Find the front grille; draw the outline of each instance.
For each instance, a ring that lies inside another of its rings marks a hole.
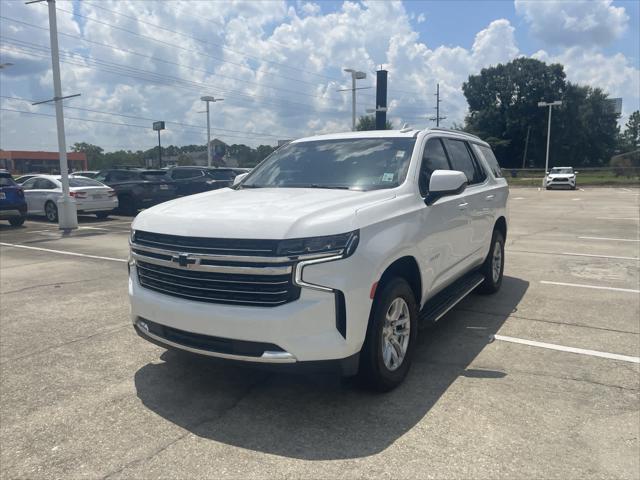
[[[137,265],[138,278],[140,285],[151,290],[168,295],[196,301],[222,304],[272,307],[284,304],[299,298],[300,289],[293,284],[291,273],[276,275],[265,275],[211,272],[199,270],[190,270],[186,268],[176,268],[138,260]]]
[[[208,254],[242,256],[254,256],[271,257],[276,256],[278,241],[274,240],[236,239],[192,237],[162,234],[142,231],[135,231],[134,242],[138,245],[181,252]]]
[[[556,182],[567,182],[570,180],[567,178],[554,178],[553,181]]]

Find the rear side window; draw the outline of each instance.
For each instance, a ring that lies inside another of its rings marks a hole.
[[[473,157],[466,142],[464,141],[445,138],[444,142],[451,164],[452,169],[455,170],[462,171],[467,177],[469,185],[480,183],[485,180],[486,174],[482,168],[477,163]]]
[[[209,170],[208,173],[213,179],[218,180],[232,180],[234,179],[236,175],[233,171],[229,170]]]
[[[429,182],[432,174],[435,170],[450,170],[450,166],[443,146],[441,140],[437,138],[433,138],[428,140],[424,150],[420,172],[419,181],[419,186],[421,194],[424,196],[428,193]]]
[[[121,171],[113,171],[108,174],[108,179],[113,182],[139,180],[139,176],[137,172]]]
[[[203,175],[202,171],[197,169],[174,169],[171,174],[171,177],[178,180],[183,179],[188,179],[193,178],[202,177]]]
[[[16,184],[15,182],[10,175],[0,175],[0,187],[4,187],[15,186]]]
[[[57,188],[57,187],[54,183],[47,179],[39,178],[38,177],[35,182],[33,189],[40,190],[52,190]]]
[[[495,178],[502,178],[503,176],[501,168],[495,156],[490,148],[485,146],[475,144],[475,151],[483,157],[487,163]]]

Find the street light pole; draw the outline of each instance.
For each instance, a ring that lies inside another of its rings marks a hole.
[[[539,107],[549,107],[548,119],[547,140],[546,150],[545,167],[545,174],[542,181],[542,187],[546,189],[546,179],[548,174],[549,160],[550,138],[551,131],[551,127],[552,107],[562,105],[562,101],[546,102],[538,102]]]
[[[366,78],[366,72],[357,71],[353,69],[348,68],[343,71],[350,73],[352,80],[352,88],[350,89],[352,92],[352,131],[356,131],[356,80],[362,79]],[[363,87],[366,88],[371,88],[369,87]],[[338,91],[343,91],[342,89]]]
[[[222,101],[225,99],[217,98],[210,96],[202,96],[201,99],[202,101],[206,102],[207,127],[207,165],[210,169],[212,166],[212,155],[211,148],[210,127],[210,105],[209,107],[210,102],[215,102]]]

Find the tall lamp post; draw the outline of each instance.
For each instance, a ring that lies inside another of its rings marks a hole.
[[[545,171],[542,182],[542,187],[545,188],[546,186],[546,180],[548,172],[549,164],[550,135],[551,133],[551,125],[552,107],[562,105],[562,101],[545,102],[541,101],[542,102],[538,102],[538,107],[549,107],[548,116],[547,143],[546,146]]]
[[[162,162],[161,141],[160,132],[165,129],[165,122],[163,121],[156,121],[158,122],[153,122],[153,130],[157,131],[158,133],[158,164],[159,162],[158,168],[162,168]]]
[[[210,137],[210,108],[209,104],[212,102],[217,102],[222,101],[225,99],[217,98],[210,96],[202,96],[201,99],[202,101],[206,102],[207,127],[207,164],[209,168],[212,166],[211,138]]]
[[[356,90],[359,88],[356,88],[356,80],[365,79],[366,77],[366,72],[359,71],[352,69],[348,68],[343,70],[351,74],[352,82],[352,89],[343,89],[338,91],[351,90],[352,94],[352,130],[355,131],[356,129]],[[364,88],[372,88],[370,87],[361,87]]]

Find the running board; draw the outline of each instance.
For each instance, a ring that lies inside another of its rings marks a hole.
[[[476,271],[474,271],[462,277],[427,301],[425,305],[419,313],[419,320],[421,324],[426,325],[435,323],[473,290],[484,281],[484,277]]]

